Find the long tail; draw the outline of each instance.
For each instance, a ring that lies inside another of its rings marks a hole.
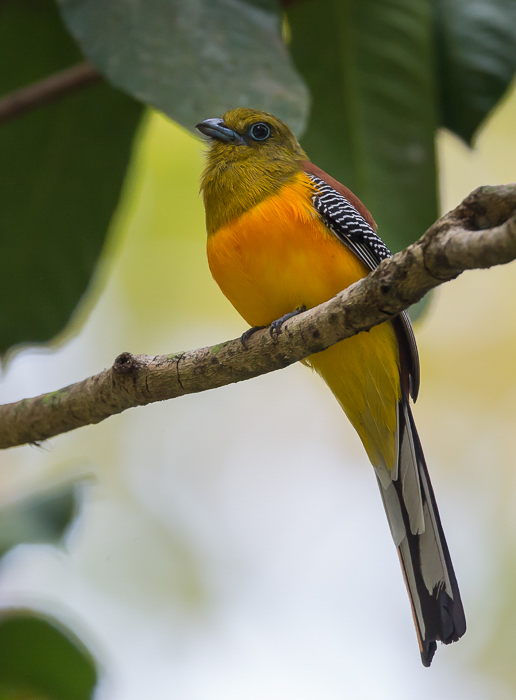
[[[397,469],[387,481],[382,473],[377,472],[380,489],[394,540],[397,547],[405,581],[410,598],[423,665],[429,667],[437,647],[436,640],[447,644],[458,640],[466,632],[466,622],[460,595],[447,544],[444,535],[435,498],[418,435],[407,399],[404,395],[399,403]]]

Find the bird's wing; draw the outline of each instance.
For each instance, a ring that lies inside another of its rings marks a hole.
[[[327,228],[359,258],[370,270],[374,270],[384,259],[393,256],[375,230],[376,226],[371,216],[363,204],[346,188],[310,163],[306,163],[305,170],[316,187],[313,197],[313,204]],[[401,376],[406,393],[415,401],[418,396],[420,376],[418,351],[410,319],[407,311],[403,311],[393,322],[400,349]]]

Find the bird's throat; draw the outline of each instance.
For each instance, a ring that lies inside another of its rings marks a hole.
[[[218,149],[212,148],[201,183],[206,212],[207,231],[210,236],[223,226],[238,218],[271,195],[275,194],[298,173],[302,171],[302,160],[246,158],[232,159],[219,153]]]

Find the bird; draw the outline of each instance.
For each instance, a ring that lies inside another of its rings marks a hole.
[[[376,268],[391,253],[377,233],[376,223],[363,203],[350,190],[312,163],[287,125],[271,114],[248,108],[234,108],[219,118],[208,118],[195,125],[209,145],[201,187],[206,212],[207,252],[210,270],[219,287],[250,327],[241,337],[245,346],[257,328],[269,327],[272,335],[279,333],[286,319],[323,303]],[[407,311],[390,320],[338,343],[302,361],[323,378],[358,434],[373,466],[408,592],[423,666],[430,666],[439,640],[446,645],[457,640],[466,632],[466,622],[458,586],[410,404],[417,399],[420,380],[418,350]]]

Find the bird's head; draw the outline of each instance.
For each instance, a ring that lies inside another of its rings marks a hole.
[[[289,128],[284,122],[270,114],[256,110],[245,108],[236,108],[225,113],[222,118],[207,119],[196,125],[197,129],[209,138],[211,147],[209,157],[212,161],[223,160],[227,163],[235,163],[247,161],[260,161],[264,165],[269,161],[275,162],[283,160],[288,161],[297,161],[306,159],[306,155]]]
[[[242,214],[273,193],[304,168],[302,163],[307,157],[289,127],[279,119],[267,113],[246,108],[236,108],[225,113],[222,118],[206,119],[195,127],[208,138],[210,146],[201,184],[206,208],[208,233],[212,232],[224,224]]]

